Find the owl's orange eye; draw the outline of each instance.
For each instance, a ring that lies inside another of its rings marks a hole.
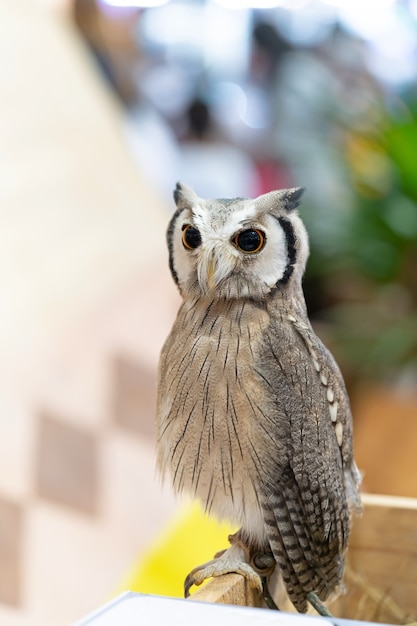
[[[248,254],[258,253],[263,247],[265,243],[265,234],[261,230],[255,229],[249,229],[238,232],[233,238],[233,242],[238,249]]]
[[[201,243],[201,236],[199,230],[192,226],[193,225],[188,224],[183,226],[182,240],[184,247],[188,250],[192,250],[198,247]]]

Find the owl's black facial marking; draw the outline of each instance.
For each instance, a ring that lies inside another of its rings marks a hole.
[[[193,250],[200,246],[202,240],[201,235],[198,229],[189,224],[185,224],[182,228],[182,240],[184,248],[188,250]]]
[[[248,254],[253,254],[261,251],[265,244],[266,240],[265,233],[258,229],[247,229],[239,232],[235,235],[232,240],[237,249]]]
[[[297,259],[296,238],[293,226],[289,220],[283,217],[279,217],[275,219],[277,219],[281,226],[285,234],[287,246],[287,250],[288,260],[286,268],[282,277],[277,284],[281,284],[283,285],[287,283],[293,273],[294,269]]]

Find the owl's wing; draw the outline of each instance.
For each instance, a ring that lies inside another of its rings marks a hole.
[[[279,443],[279,454],[265,462],[267,474],[262,482],[265,486],[261,497],[268,538],[275,557],[281,568],[290,598],[298,610],[306,611],[306,594],[313,590],[324,600],[341,582],[350,524],[349,497],[346,491],[345,473],[350,471],[353,463],[351,414],[344,383],[339,370],[330,354],[306,324],[293,321],[273,329],[265,344],[263,375],[274,392],[273,417],[276,423],[277,440],[283,438],[286,446]]]

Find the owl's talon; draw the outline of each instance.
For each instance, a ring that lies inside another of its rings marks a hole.
[[[203,576],[201,579],[201,572],[203,572],[210,568],[215,561],[215,558],[193,569],[186,577],[184,583],[184,597],[187,598],[190,596],[190,590],[193,585],[200,586],[205,579],[211,576]]]
[[[251,586],[263,594],[263,586],[262,581],[259,575],[245,559],[245,552],[237,545],[232,545],[229,549],[222,552],[218,557],[195,568],[188,574],[184,582],[184,594],[185,598],[189,597],[191,587],[194,585],[199,586],[208,578],[221,576],[230,573],[238,573],[246,578]]]

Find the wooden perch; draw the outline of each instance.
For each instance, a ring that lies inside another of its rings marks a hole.
[[[259,591],[251,587],[246,579],[239,574],[232,573],[216,578],[214,578],[209,582],[190,596],[191,600],[223,604],[229,604],[242,606],[259,607],[263,606],[263,600]]]

